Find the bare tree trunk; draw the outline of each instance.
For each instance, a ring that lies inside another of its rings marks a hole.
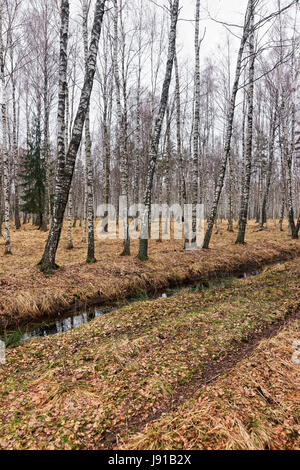
[[[118,23],[119,13],[118,0],[114,0],[114,41],[113,62],[116,91],[116,98],[118,115],[119,135],[120,159],[120,195],[123,199],[124,204],[123,211],[121,215],[123,223],[124,237],[124,244],[122,256],[130,256],[130,251],[129,227],[128,218],[128,164],[126,148],[126,120],[127,118],[125,108],[125,102],[126,98],[124,95],[124,110],[122,110],[121,99],[121,90],[118,60]]]
[[[192,182],[192,203],[193,207],[192,212],[192,227],[193,237],[191,241],[192,245],[196,243],[197,221],[198,188],[199,172],[199,144],[200,122],[200,38],[199,40],[200,32],[200,0],[196,0],[196,9],[195,32],[195,74],[194,81],[195,79],[194,88],[194,116],[193,139],[193,159]]]
[[[73,128],[69,147],[65,159],[64,152],[61,148],[64,143],[59,139],[58,169],[56,179],[54,206],[52,223],[44,254],[40,263],[42,272],[48,272],[53,270],[56,266],[55,261],[58,244],[60,239],[64,215],[67,203],[75,165],[76,158],[81,141],[83,129],[87,112],[89,107],[91,93],[93,86],[99,43],[106,0],[96,0],[94,21],[89,51],[88,70],[85,72],[84,83],[81,93],[80,100]],[[59,109],[59,122],[64,117],[67,58],[68,29],[69,17],[69,1],[63,0],[62,5],[61,49],[60,52],[60,79],[59,94],[60,98]]]
[[[287,202],[288,219],[289,223],[290,233],[293,239],[299,239],[299,230],[298,223],[299,222],[295,223],[295,217],[293,195],[292,172],[293,157],[293,153],[292,148],[289,148],[287,132],[286,125],[286,120],[287,118],[285,104],[285,96],[283,92],[281,109],[282,111],[281,116],[281,120],[283,139],[283,154],[286,167],[286,173],[287,182],[286,186],[287,192],[287,197],[286,204]]]
[[[233,160],[232,162],[233,157],[231,154],[229,157],[229,166],[228,185],[228,197],[229,201],[228,214],[228,231],[232,233],[233,231],[234,233],[233,226],[233,217],[232,190],[233,170]]]
[[[250,33],[250,6],[253,0],[249,0],[245,17],[243,33],[240,45],[237,61],[235,77],[232,92],[230,105],[226,125],[226,135],[224,151],[222,158],[218,179],[215,191],[213,204],[208,221],[208,227],[205,236],[203,248],[208,250],[210,242],[220,199],[224,183],[228,159],[229,159],[231,150],[231,144],[233,129],[233,123],[234,119],[236,102],[242,65],[242,61],[245,45]]]
[[[87,236],[87,203],[88,199],[87,180],[87,169],[85,165],[85,172],[83,176],[84,183],[83,210],[82,219],[83,217],[82,230],[82,242],[85,243],[86,243],[87,239],[86,234]]]
[[[72,233],[72,215],[73,197],[72,184],[71,184],[68,201],[68,205],[67,209],[68,213],[68,218],[67,239],[67,248],[68,250],[72,250],[74,248],[73,244]],[[66,87],[66,111],[65,132],[65,148],[67,149],[69,145],[69,99],[68,84]]]
[[[86,177],[87,185],[87,209],[88,231],[88,249],[86,263],[96,263],[95,252],[94,225],[94,201],[93,178],[93,173],[91,153],[91,146],[90,123],[89,108],[88,108],[85,121],[85,143],[86,165],[87,179]],[[87,25],[88,21],[88,4],[86,0],[84,0],[83,5],[83,39],[84,45],[85,67],[86,75],[88,72],[88,29]]]
[[[48,228],[48,224],[50,220],[50,190],[49,185],[50,179],[49,156],[49,112],[50,114],[49,105],[49,95],[48,91],[49,85],[48,56],[49,58],[48,43],[48,4],[46,1],[45,6],[46,7],[44,26],[45,30],[45,44],[44,49],[43,72],[43,77],[44,81],[43,86],[43,107],[44,115],[43,144],[43,148],[45,163],[45,170],[46,176],[45,185],[44,208],[43,221],[43,225],[42,229],[46,232]]]
[[[281,131],[282,127],[283,126],[279,125],[279,134],[280,150],[280,154],[281,176],[281,201],[280,218],[279,223],[281,233],[283,230],[283,226],[284,218],[286,203],[286,196],[287,192],[286,183],[286,172],[284,159],[283,150],[283,145]]]
[[[105,172],[104,181],[104,203],[108,206],[110,198],[110,177],[111,155],[111,127],[112,105],[112,101],[113,87],[110,81],[108,66],[107,54],[104,51],[103,92],[103,103],[104,107],[103,112],[103,137],[104,159],[104,168]],[[108,233],[108,222],[103,228],[104,232]],[[104,218],[108,218],[108,211],[105,211]]]
[[[297,222],[295,224],[295,218],[293,186],[292,176],[293,162],[295,147],[295,107],[293,103],[292,107],[291,140],[291,145],[289,145],[289,139],[287,126],[289,110],[287,108],[286,101],[287,99],[285,86],[282,84],[281,110],[281,114],[282,142],[283,158],[285,167],[286,179],[286,199],[289,227],[289,232],[293,240],[299,238],[300,218],[300,214]],[[281,45],[281,61],[282,59],[282,47]],[[281,38],[282,43],[282,34],[280,34]]]
[[[159,181],[159,196],[158,201],[161,206],[163,203],[163,187],[164,179],[163,170],[161,170],[160,173],[161,177],[161,181]],[[159,218],[158,234],[158,238],[157,242],[160,243],[163,241],[163,227],[162,214],[160,211]]]
[[[13,118],[12,127],[12,142],[13,164],[13,173],[15,190],[14,209],[15,226],[18,231],[21,227],[19,205],[19,194],[18,171],[18,164],[19,166],[18,157],[18,153],[17,130],[17,122],[16,99],[16,85],[15,74],[14,53],[12,35],[12,31],[9,31],[9,47],[10,51],[11,71],[12,97],[12,114]]]
[[[280,230],[282,233],[283,229],[284,214],[285,210],[285,199],[283,195],[282,200],[280,214],[280,221],[279,219]]]
[[[184,213],[184,205],[187,204],[187,198],[186,183],[185,179],[183,158],[182,151],[181,125],[181,106],[180,89],[180,85],[178,65],[177,54],[175,54],[174,64],[175,66],[175,73],[176,87],[175,91],[176,105],[176,124],[177,146],[177,152],[179,164],[179,201]],[[189,240],[185,238],[184,243],[185,250],[188,246]]]
[[[137,205],[140,201],[140,176],[142,151],[141,144],[141,81],[142,65],[141,61],[142,41],[142,6],[140,3],[140,17],[139,21],[138,42],[138,61],[137,84],[137,88],[136,105],[137,109],[136,114],[136,151],[135,174],[135,192],[134,201]]]
[[[277,116],[276,112],[277,106],[277,99],[275,105],[275,109],[270,119],[270,130],[269,153],[269,157],[267,173],[266,184],[265,190],[263,195],[262,200],[260,215],[260,229],[263,229],[264,225],[267,221],[267,205],[269,197],[273,167],[274,157],[274,149],[276,130]]]
[[[255,14],[254,0],[251,0],[250,9],[251,27],[250,25],[251,31],[249,39],[249,80],[248,99],[247,138],[246,151],[245,170],[242,190],[239,221],[239,229],[236,244],[245,244],[245,233],[247,224],[250,192],[251,172],[252,164],[253,142],[253,115],[254,93],[255,56],[254,43],[254,12]]]
[[[72,250],[74,248],[72,232],[72,228],[77,226],[76,225],[76,219],[74,220],[74,224],[72,219],[73,217],[73,188],[71,183],[70,193],[69,191],[68,208],[68,227],[67,240],[68,240],[67,244],[67,248],[68,250]]]
[[[143,261],[148,260],[148,231],[152,189],[153,185],[153,180],[156,167],[159,143],[161,134],[162,126],[168,102],[169,91],[172,75],[173,64],[176,52],[176,38],[177,24],[179,9],[179,0],[174,0],[171,9],[171,24],[169,36],[168,57],[160,104],[158,115],[156,119],[154,131],[152,139],[148,165],[146,186],[144,198],[145,209],[142,218],[142,224],[138,258]]]
[[[0,70],[1,76],[2,98],[2,143],[3,165],[3,177],[4,199],[4,209],[5,231],[5,248],[4,255],[11,254],[10,225],[10,180],[9,176],[10,172],[9,163],[9,158],[7,144],[7,113],[6,94],[5,71],[4,57],[3,42],[3,3],[1,0],[0,7]]]
[[[167,209],[165,225],[164,230],[164,234],[168,233],[171,223],[169,215],[170,215],[169,210],[170,205],[171,201],[171,175],[172,177],[171,170],[171,120],[172,118],[170,110],[169,105],[167,105],[166,112],[166,149],[164,153],[166,155],[165,166],[165,170],[166,180],[165,184],[166,190],[166,201]]]
[[[110,199],[110,170],[111,156],[110,133],[110,118],[107,116],[105,116],[104,127],[104,155],[105,161],[104,165],[105,169],[104,194],[104,200],[106,205],[108,206]],[[108,224],[104,228],[105,231],[108,232]],[[111,99],[110,102],[110,108],[109,113],[111,116]],[[108,217],[108,212],[106,212],[105,217]]]

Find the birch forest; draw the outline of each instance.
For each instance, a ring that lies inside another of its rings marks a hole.
[[[248,2],[243,25],[224,25],[223,43],[217,44],[213,53],[205,54],[206,29],[201,28],[201,17],[210,13],[195,1],[195,19],[190,18],[190,34],[194,36],[195,51],[185,58],[182,45],[176,38],[176,30],[180,27],[179,2],[158,6],[150,1],[145,12],[145,2],[136,0],[107,2],[58,2],[47,0],[33,2],[5,0],[1,5],[1,38],[0,49],[2,96],[2,135],[0,227],[5,240],[5,253],[11,253],[11,225],[18,229],[30,220],[42,231],[51,230],[44,259],[52,266],[63,220],[68,219],[68,246],[73,249],[72,230],[78,223],[82,228],[82,237],[88,246],[87,261],[94,261],[94,222],[99,204],[113,204],[118,208],[120,195],[133,204],[154,202],[160,204],[204,204],[208,226],[204,246],[208,248],[213,227],[220,220],[228,220],[228,230],[233,230],[233,220],[239,221],[237,242],[244,243],[248,217],[255,218],[262,231],[268,218],[283,220],[288,217],[291,236],[297,239],[300,225],[299,184],[299,50],[295,2]],[[125,239],[124,254],[130,254],[130,241],[128,233]],[[140,255],[147,256],[142,245]]]
[[[300,435],[296,428],[296,404],[293,394],[299,354],[300,262],[300,70],[299,1],[293,0],[0,0],[0,351],[0,449],[281,449],[295,449]],[[11,424],[16,409],[8,400],[11,376],[28,385],[27,395],[17,384],[12,400],[20,400],[22,419]],[[230,369],[230,382],[240,407],[220,398],[227,391],[222,372]],[[278,408],[277,421],[262,411],[261,399],[271,408]],[[252,382],[243,368],[242,357],[254,362]],[[206,412],[195,388],[205,387]],[[269,354],[278,369],[267,378]],[[52,349],[58,355],[43,380]],[[273,336],[275,341],[261,349],[256,344]],[[278,373],[293,379],[281,384]],[[1,343],[6,349],[6,360],[1,359]],[[63,424],[57,428],[58,414]]]

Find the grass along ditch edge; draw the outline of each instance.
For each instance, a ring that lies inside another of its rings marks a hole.
[[[267,268],[264,273],[244,281],[234,281],[230,285],[192,292],[188,289],[168,299],[138,302],[123,308],[82,327],[54,337],[33,340],[20,347],[8,351],[8,365],[3,370],[0,398],[2,413],[2,435],[7,435],[8,441],[2,441],[2,448],[26,448],[33,445],[37,448],[64,448],[64,438],[72,448],[109,448],[115,445],[115,436],[121,439],[161,413],[165,407],[174,407],[172,400],[180,389],[184,397],[195,377],[196,383],[210,363],[214,367],[231,352],[237,351],[247,344],[254,332],[258,334],[275,323],[279,328],[288,316],[292,316],[299,308],[300,273],[299,258],[284,265]],[[71,429],[63,429],[59,423],[71,423]],[[17,442],[12,436],[18,436]]]
[[[188,287],[200,282],[220,280],[241,275],[263,269],[265,267],[280,262],[284,262],[295,258],[300,255],[300,243],[299,246],[294,245],[289,248],[274,245],[266,248],[273,250],[271,254],[262,251],[257,261],[253,260],[253,253],[249,254],[249,262],[243,259],[239,260],[237,254],[229,254],[229,258],[226,262],[219,264],[210,269],[205,270],[199,266],[196,273],[191,269],[184,265],[184,272],[179,275],[173,272],[165,274],[163,278],[156,281],[150,277],[149,279],[140,276],[140,281],[135,278],[132,287],[130,281],[128,287],[121,293],[110,296],[97,294],[81,300],[75,295],[72,301],[60,300],[57,302],[54,297],[52,306],[48,310],[44,310],[43,306],[33,301],[32,310],[20,315],[14,310],[9,314],[1,315],[0,309],[0,330],[15,329],[26,325],[31,322],[41,323],[52,321],[66,317],[68,314],[75,315],[79,312],[94,307],[118,307],[120,302],[127,302],[137,300],[142,292],[144,296],[155,297],[167,290]],[[233,267],[229,268],[232,261]],[[145,263],[145,269],[147,272],[147,266]]]

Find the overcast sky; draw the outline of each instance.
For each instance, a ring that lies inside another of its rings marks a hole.
[[[217,45],[222,44],[226,37],[227,32],[223,25],[221,25],[209,19],[209,14],[217,20],[232,23],[243,24],[247,4],[249,0],[202,0],[201,5],[201,36],[206,28],[205,38],[202,47],[202,54],[204,57],[210,55]],[[179,26],[179,43],[182,47],[182,54],[194,56],[194,25],[193,20],[195,16],[195,0],[181,0],[181,10]],[[166,0],[158,0],[160,5],[166,4]],[[239,29],[231,28],[233,32],[238,33]],[[234,35],[230,37],[234,40]],[[192,20],[190,21],[182,21],[184,20]]]
[[[218,23],[212,19],[219,21],[243,26],[248,0],[201,0],[201,37],[206,30],[200,56],[202,63],[206,57],[216,56],[217,46],[224,46],[224,53],[226,45],[226,37],[229,35],[232,48],[231,54],[234,58],[240,42],[235,36],[235,34],[240,35],[242,29],[234,27],[230,27],[226,29],[224,25]],[[178,26],[178,44],[181,57],[186,56],[194,60],[194,24],[196,0],[180,0],[181,7],[180,20]],[[277,0],[261,0],[256,14],[264,17],[278,9]],[[162,6],[168,4],[168,0],[145,0],[145,2],[151,2]],[[281,0],[281,8],[287,6],[292,0]],[[295,8],[290,8],[291,15],[295,14]],[[262,35],[265,29],[261,29],[260,32]],[[220,56],[218,52],[217,61]]]

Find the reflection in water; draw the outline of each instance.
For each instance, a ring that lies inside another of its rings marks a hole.
[[[52,335],[65,332],[72,329],[76,328],[110,312],[116,308],[109,308],[103,309],[95,308],[95,309],[83,312],[79,314],[68,317],[54,323],[48,324],[43,324],[36,328],[30,330],[23,334],[21,338],[22,341],[26,341],[34,337],[40,337]]]
[[[44,323],[40,325],[32,324],[28,325],[26,332],[19,331],[20,335],[18,339],[25,341],[35,337],[43,337],[65,332],[85,324],[97,318],[107,314],[117,309],[117,306],[106,307],[101,309],[96,307],[92,309],[82,311],[82,312],[74,314],[50,324]],[[198,283],[196,287],[208,288],[224,284],[226,284],[226,280],[222,279],[219,279],[215,281],[204,281],[199,285]],[[257,275],[263,272],[263,268],[256,271],[241,273],[236,277],[232,277],[228,280],[233,280],[237,278],[246,278]],[[160,294],[158,297],[167,298],[172,296],[179,291],[168,290],[167,293]],[[16,333],[7,331],[6,335],[2,335],[0,330],[0,339],[13,334]]]

